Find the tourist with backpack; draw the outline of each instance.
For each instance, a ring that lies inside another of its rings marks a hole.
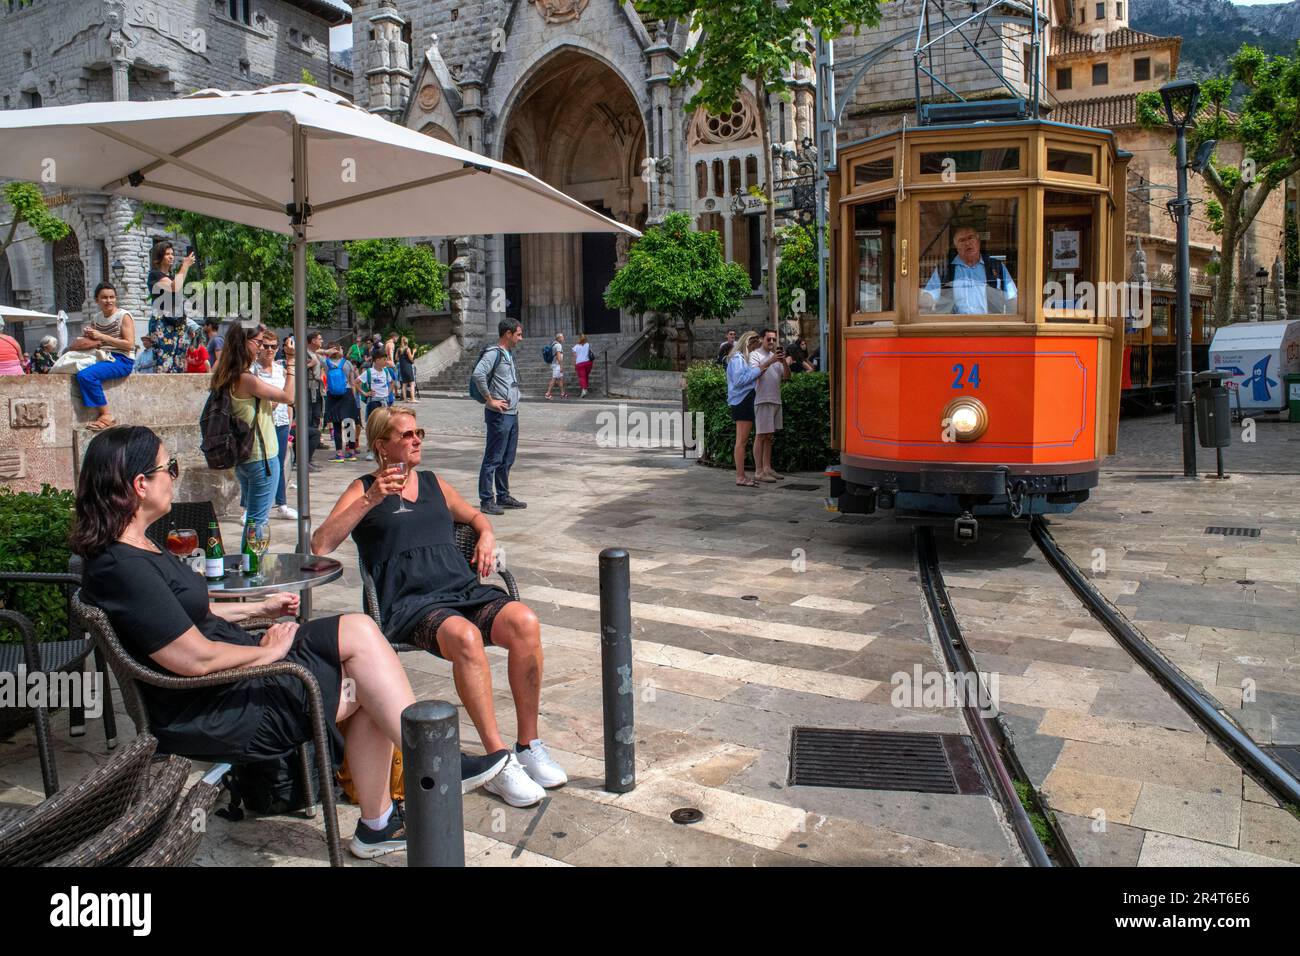
[[[358,380],[358,390],[365,403],[364,419],[368,422],[371,414],[375,409],[393,404],[397,385],[396,377],[385,347],[381,346],[373,350],[371,367],[362,372]],[[366,461],[374,461],[373,452],[367,451]]]
[[[333,427],[334,444],[336,452],[333,462],[358,461],[356,426],[359,418],[357,409],[355,387],[357,372],[352,362],[344,358],[340,349],[336,348],[327,353],[324,364],[324,372],[326,387],[326,417]],[[344,425],[348,421],[354,422],[351,440],[345,442]]]
[[[546,390],[545,397],[549,401],[552,397],[552,389],[558,382],[561,390],[560,398],[568,398],[565,390],[563,369],[564,339],[563,333],[556,333],[553,343],[545,347],[543,351],[543,358],[551,367],[551,376]]]
[[[516,366],[512,352],[523,339],[522,326],[517,319],[505,318],[498,323],[499,339],[495,345],[484,350],[472,372],[471,395],[484,404],[484,415],[486,431],[485,448],[479,476],[480,510],[489,515],[503,515],[505,508],[525,508],[526,504],[511,496],[509,489],[509,473],[515,459],[518,436],[518,407],[520,395]]]
[[[228,396],[230,415],[253,434],[246,451],[242,449],[235,470],[246,511],[246,521],[263,521],[268,518],[279,483],[281,469],[278,440],[273,413],[276,402],[291,406],[296,402],[293,346],[286,342],[285,382],[280,388],[251,371],[262,345],[262,338],[249,335],[237,320],[230,323],[216,367],[212,373],[210,390],[214,396]],[[205,453],[208,434],[204,431]]]

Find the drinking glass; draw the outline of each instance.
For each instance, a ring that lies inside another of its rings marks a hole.
[[[198,545],[198,539],[197,532],[193,529],[181,529],[171,528],[168,533],[166,540],[167,549],[178,558],[183,560],[189,558]]]
[[[413,511],[406,504],[403,493],[400,490],[398,494],[399,503],[398,507],[394,510],[393,514],[401,514]],[[405,462],[394,462],[391,467],[398,469],[399,475],[405,477],[407,470],[407,466]]]
[[[258,573],[253,577],[260,578],[264,575],[264,564],[265,556],[269,548],[270,538],[270,522],[266,519],[254,522],[253,531],[253,536],[250,542],[251,547],[258,557]]]

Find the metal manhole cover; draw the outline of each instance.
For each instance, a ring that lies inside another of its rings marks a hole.
[[[685,807],[671,811],[670,818],[674,823],[681,824],[691,824],[696,823],[702,820],[704,815],[699,809],[692,807]]]
[[[784,490],[807,491],[818,491],[820,486],[815,484],[803,483],[795,483],[793,484],[783,484],[779,486]]]
[[[1259,528],[1222,526],[1212,526],[1205,529],[1204,534],[1209,535],[1215,535],[1234,536],[1258,538],[1261,532]]]
[[[961,794],[983,794],[987,792],[977,766],[977,758],[968,737],[955,734],[908,733],[807,727],[794,727],[791,739],[789,785]]]
[[[1300,779],[1300,746],[1286,746],[1272,745],[1263,748],[1280,763],[1294,776]]]

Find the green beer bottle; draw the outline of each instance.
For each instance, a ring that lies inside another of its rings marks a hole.
[[[253,546],[256,536],[256,526],[254,520],[248,519],[244,531],[241,558],[241,571],[247,575],[255,575],[259,573],[259,560],[258,555]]]
[[[218,523],[214,520],[209,522],[207,545],[205,551],[205,578],[210,581],[216,581],[224,578],[224,551],[222,545]]]

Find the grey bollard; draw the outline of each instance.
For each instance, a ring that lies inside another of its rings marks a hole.
[[[445,700],[414,702],[401,713],[401,728],[407,838],[407,866],[412,867],[464,867],[463,809],[460,781],[459,720],[457,708]]]
[[[599,558],[600,614],[605,779],[605,790],[614,793],[631,792],[635,786],[635,735],[633,713],[632,648],[630,594],[630,569],[628,552],[620,547],[601,551]]]

